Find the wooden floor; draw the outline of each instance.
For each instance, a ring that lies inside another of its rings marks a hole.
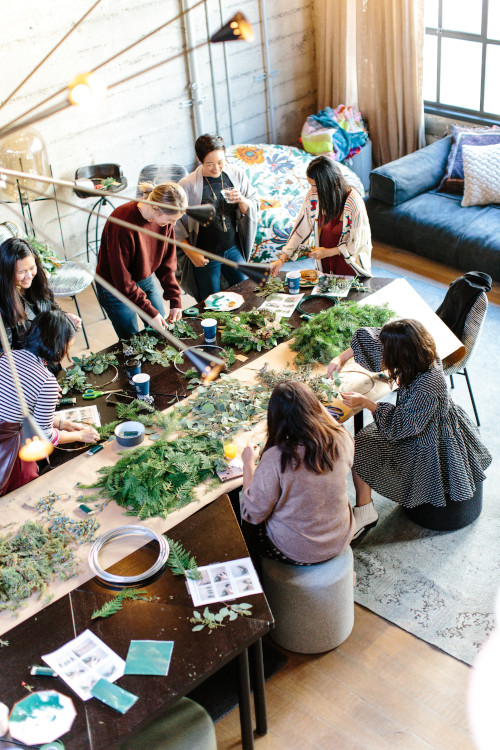
[[[467,730],[465,698],[470,669],[462,663],[361,607],[356,605],[354,629],[347,641],[332,652],[318,656],[289,655],[288,664],[267,683],[269,731],[266,736],[256,738],[256,750],[473,750],[474,746]],[[377,243],[372,256],[378,265],[394,271],[403,270],[406,276],[419,276],[448,284],[461,274],[455,270]],[[116,338],[108,321],[104,321],[90,288],[79,299],[92,351],[96,351],[115,342]],[[216,724],[218,750],[231,750],[241,747],[238,709]],[[498,283],[489,295],[490,301],[500,305],[500,287]],[[79,332],[73,353],[84,350],[83,336]],[[72,311],[72,301],[60,300],[64,309]]]

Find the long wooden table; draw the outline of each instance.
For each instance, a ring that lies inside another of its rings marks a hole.
[[[39,689],[53,686],[44,680],[27,677],[29,665],[40,661],[40,656],[60,646],[89,626],[121,655],[125,656],[131,638],[173,639],[178,643],[168,679],[123,677],[119,684],[143,698],[123,717],[93,699],[84,705],[71,693],[80,709],[66,747],[95,750],[117,746],[120,739],[144,725],[165,708],[205,679],[232,658],[237,658],[239,667],[239,694],[244,748],[251,748],[253,744],[249,701],[248,664],[247,648],[256,649],[258,666],[260,637],[269,629],[272,618],[263,595],[252,597],[255,607],[251,620],[240,620],[229,630],[194,638],[188,616],[192,607],[183,582],[166,573],[152,584],[151,592],[161,598],[158,602],[129,602],[127,608],[110,619],[92,623],[90,613],[106,599],[102,585],[93,580],[87,560],[87,544],[77,550],[82,564],[82,574],[68,582],[54,582],[49,589],[54,602],[49,607],[33,596],[16,619],[6,612],[0,613],[0,635],[8,632],[9,647],[0,651],[1,686],[9,685],[1,697],[10,704],[24,696],[23,680]],[[246,548],[229,505],[216,500],[221,494],[237,488],[242,480],[236,479],[216,489],[197,488],[197,501],[170,514],[167,519],[153,518],[140,523],[161,533],[169,531],[195,554],[200,564],[220,561],[246,555]],[[70,499],[57,501],[57,508],[68,514],[78,516],[79,492],[74,486],[77,481],[92,483],[100,468],[118,460],[118,446],[113,442],[94,455],[59,453],[52,462],[53,470],[3,498],[0,507],[0,527],[38,517],[28,506],[33,507],[39,498],[53,490],[73,495]],[[463,346],[404,280],[372,279],[365,283],[374,291],[371,295],[351,292],[350,296],[364,304],[388,302],[400,317],[414,317],[422,321],[435,337],[440,358],[458,359],[463,353]],[[244,362],[237,362],[229,372],[243,382],[255,382],[257,371],[266,363],[277,370],[292,365],[295,356],[286,341],[263,355],[251,351]],[[156,408],[167,409],[174,393],[181,399],[187,394],[185,377],[174,370],[146,364],[143,369],[149,372]],[[102,532],[120,525],[137,523],[112,501],[98,516]],[[257,730],[265,732],[265,705],[262,670],[257,669]],[[257,308],[263,300],[253,294],[254,284],[247,280],[233,288],[245,296],[244,310]],[[147,547],[135,552],[123,562],[130,549],[120,552],[115,560],[121,570],[132,560],[147,554]],[[115,419],[115,410],[101,398],[97,403],[104,423]],[[119,377],[109,388],[129,388],[123,366],[125,357],[119,355]],[[376,400],[388,392],[388,385],[377,380],[369,395]],[[246,432],[237,438],[241,446],[256,435]],[[311,303],[311,312],[318,312],[325,303],[319,301]],[[295,329],[302,322],[295,312],[290,321]],[[193,326],[199,331],[201,340],[201,324],[193,320]],[[70,692],[58,681],[57,688],[66,693]],[[317,366],[318,374],[325,371],[325,366]],[[168,635],[175,626],[175,634]]]
[[[114,441],[107,444],[102,451],[90,457],[83,452],[75,455],[61,452],[52,463],[57,464],[53,470],[3,498],[0,504],[0,527],[12,523],[18,525],[25,520],[37,518],[37,514],[25,506],[35,506],[39,498],[54,490],[61,494],[70,493],[71,499],[57,501],[56,508],[69,515],[84,518],[78,508],[80,491],[74,487],[77,480],[87,484],[95,480],[99,469],[118,460],[119,447]],[[402,317],[411,315],[425,320],[436,340],[440,357],[460,355],[463,345],[403,279],[394,280],[374,278],[366,282],[374,294],[354,292],[349,296],[365,304],[388,301],[393,309]],[[145,519],[142,524],[160,533],[165,532],[217,498],[223,492],[230,492],[241,485],[241,479],[234,479],[215,489],[202,486],[196,490],[197,501],[162,518]],[[230,374],[247,383],[256,382],[257,371],[266,363],[271,367],[280,369],[293,363],[295,353],[291,351],[287,342],[283,342],[276,348],[263,354],[250,352],[245,363],[237,362],[231,369]],[[143,368],[151,374],[151,392],[156,393],[173,393],[186,394],[186,379],[173,368],[165,368],[148,364]],[[75,550],[81,561],[81,572],[79,576],[68,581],[55,581],[50,588],[50,595],[56,600],[93,577],[87,561],[88,545],[84,545]],[[100,533],[121,525],[137,523],[137,518],[126,515],[126,511],[111,501],[97,517],[101,525]],[[0,612],[0,636],[21,620],[25,620],[44,609],[44,600],[33,596],[15,619],[10,612]],[[254,309],[264,301],[253,294],[254,282],[246,281],[235,286],[234,290],[244,294],[245,303],[241,310]],[[104,423],[116,419],[116,411],[101,398],[97,402]],[[242,448],[249,439],[259,439],[263,434],[263,424],[253,432],[242,432],[235,440]],[[119,378],[108,388],[129,388],[123,365],[124,357],[120,355]],[[376,400],[388,393],[388,384],[377,380],[369,395]],[[155,397],[155,408],[167,409],[172,398],[159,395]],[[300,316],[295,312],[290,321],[294,329],[301,324]],[[199,330],[201,343],[201,323],[195,319],[193,326]],[[317,365],[318,373],[325,372],[326,366]],[[325,303],[320,300],[314,303],[320,310]],[[90,403],[79,399],[82,405]],[[127,549],[122,556],[133,550]]]

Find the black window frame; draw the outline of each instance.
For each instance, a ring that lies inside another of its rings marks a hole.
[[[500,123],[500,115],[484,112],[484,106],[486,52],[488,44],[500,46],[500,40],[489,39],[487,36],[488,0],[482,0],[481,34],[475,34],[442,29],[443,0],[438,0],[438,27],[425,27],[425,35],[437,36],[437,64],[436,101],[424,100],[424,113],[476,123],[491,125]],[[482,43],[482,57],[480,91],[480,110],[475,110],[439,103],[441,78],[441,42],[442,38],[451,38]],[[492,0],[496,3],[500,0]]]

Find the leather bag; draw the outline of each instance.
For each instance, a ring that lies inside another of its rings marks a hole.
[[[0,495],[10,478],[21,443],[22,424],[17,422],[0,421]]]

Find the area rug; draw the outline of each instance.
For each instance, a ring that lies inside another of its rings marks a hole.
[[[357,579],[355,601],[384,618],[468,664],[472,662],[480,646],[494,626],[494,601],[500,582],[500,433],[498,422],[500,389],[498,384],[500,369],[500,308],[490,305],[479,348],[468,366],[469,373],[481,421],[481,437],[494,457],[484,484],[483,511],[478,520],[467,528],[453,532],[436,532],[423,529],[409,520],[397,505],[374,493],[373,498],[379,514],[379,521],[354,550]],[[427,283],[405,277],[434,310],[445,295],[447,287],[433,282]],[[455,389],[451,391],[453,398],[474,418],[464,377],[455,376]],[[382,269],[375,269],[376,276],[399,276]]]

